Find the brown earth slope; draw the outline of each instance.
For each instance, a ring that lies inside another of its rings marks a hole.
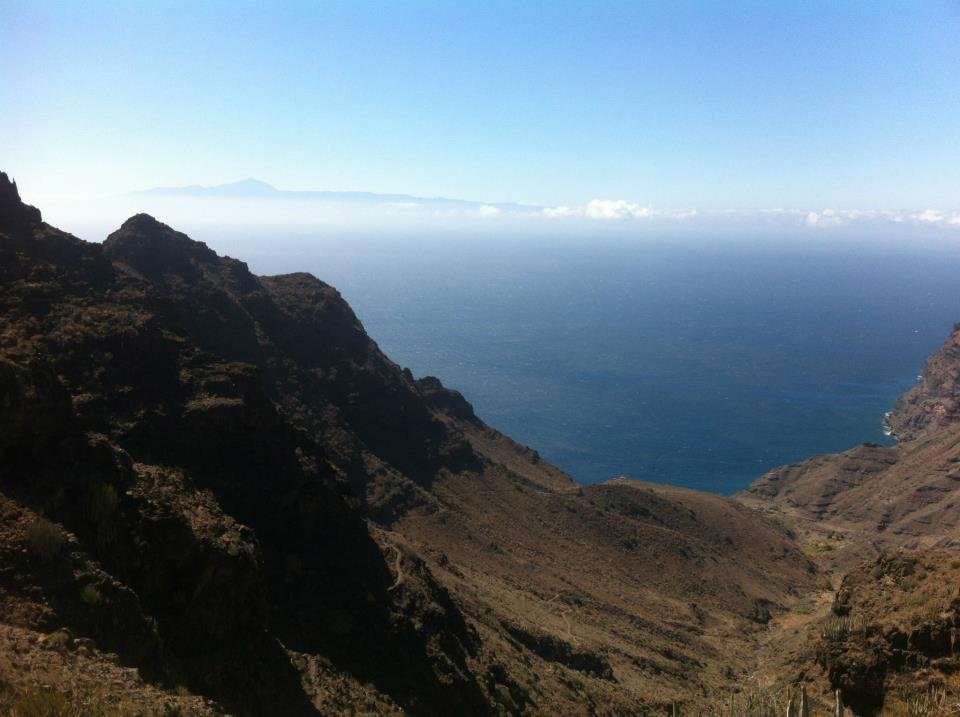
[[[955,714],[960,695],[956,649],[960,648],[960,581],[960,415],[957,411],[957,382],[960,371],[960,327],[956,327],[942,348],[931,357],[917,386],[898,400],[888,419],[900,442],[890,448],[865,443],[840,454],[819,456],[769,472],[736,498],[793,527],[806,551],[837,584],[832,602],[807,603],[805,616],[797,612],[775,623],[760,658],[776,666],[766,674],[770,682],[800,674],[824,693],[840,688],[860,714]]]
[[[304,714],[339,712],[442,714],[643,713],[647,708],[717,691],[751,664],[751,650],[766,623],[813,589],[817,578],[787,529],[725,498],[620,479],[584,488],[534,453],[481,423],[463,397],[429,377],[418,380],[383,356],[337,291],[307,274],[261,277],[144,214],[130,218],[101,245],[84,242],[42,222],[38,211],[21,203],[14,184],[0,173],[0,647],[0,706],[27,699],[62,699],[98,711],[117,701],[156,711]],[[103,673],[95,686],[77,675]]]

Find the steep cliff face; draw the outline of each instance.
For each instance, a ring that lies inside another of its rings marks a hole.
[[[944,345],[929,359],[917,385],[898,399],[888,418],[888,422],[893,432],[900,440],[907,441],[935,433],[956,423],[960,417],[960,325],[956,325]]]
[[[14,184],[0,176],[0,549],[7,558],[0,568],[1,645],[21,645],[17,661],[0,651],[0,692],[22,690],[41,673],[80,699],[92,699],[89,684],[72,679],[71,660],[90,660],[105,671],[138,667],[115,690],[138,704],[161,698],[194,711],[221,708],[240,714],[306,714],[337,711],[457,714],[636,710],[718,687],[747,665],[746,650],[765,621],[811,589],[816,577],[787,530],[726,499],[622,480],[583,489],[537,454],[484,425],[464,398],[432,378],[416,379],[384,356],[335,289],[304,273],[265,278],[144,214],[131,217],[102,244],[89,244],[41,222],[39,212],[20,203]],[[62,650],[43,647],[65,628]]]

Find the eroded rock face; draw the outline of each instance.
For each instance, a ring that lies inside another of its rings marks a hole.
[[[957,325],[945,343],[928,361],[918,384],[898,399],[888,418],[889,427],[900,440],[910,440],[932,433],[957,422],[960,417],[960,325]]]
[[[835,598],[833,613],[838,616],[823,632],[816,648],[817,659],[833,689],[840,689],[847,704],[863,715],[878,714],[883,707],[894,711],[902,703],[944,683],[960,666],[954,652],[960,633],[960,601],[954,588],[960,572],[960,563],[954,553],[939,551],[918,552],[897,551],[885,553],[855,569],[845,576]]]

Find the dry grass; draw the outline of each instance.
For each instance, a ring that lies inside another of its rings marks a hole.
[[[886,717],[939,717],[943,715],[960,715],[960,700],[955,696],[951,696],[942,688],[933,688],[928,690],[918,690],[914,694],[888,700],[882,714]]]
[[[80,705],[75,698],[48,686],[32,685],[17,691],[12,688],[0,678],[0,714],[9,717],[184,717],[187,713],[178,707],[168,706],[151,708],[122,699],[118,702],[114,700],[92,698],[89,705]]]
[[[22,692],[13,698],[10,705],[9,713],[10,717],[86,717],[89,713],[77,706],[65,695],[50,688],[42,687],[38,687]]]
[[[31,553],[42,562],[48,562],[59,555],[66,541],[66,537],[60,527],[42,518],[38,518],[26,529],[26,538]]]

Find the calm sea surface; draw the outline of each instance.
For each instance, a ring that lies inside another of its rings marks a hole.
[[[926,357],[940,345],[960,315],[960,252],[954,248],[903,242],[752,242],[729,240],[518,239],[514,240],[280,238],[267,248],[237,238],[201,236],[219,250],[243,257],[258,274],[306,270],[339,288],[380,346],[392,359],[420,376],[430,374],[462,392],[485,421],[532,447],[580,481],[590,483],[624,475],[723,493],[734,493],[771,468],[815,454],[843,450],[861,441],[886,442],[881,419],[896,397],[914,383]]]

